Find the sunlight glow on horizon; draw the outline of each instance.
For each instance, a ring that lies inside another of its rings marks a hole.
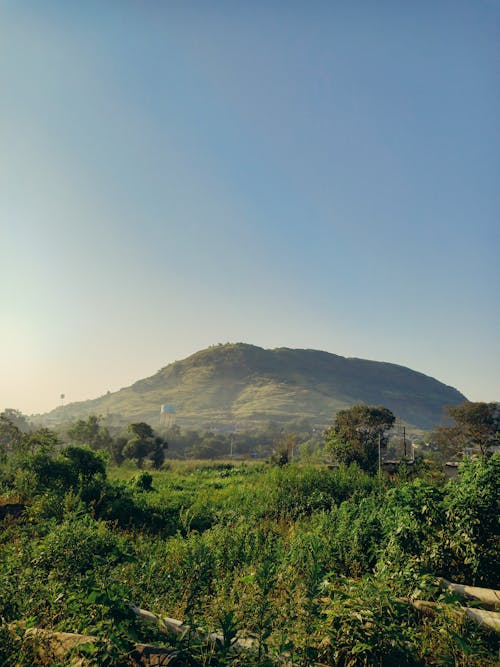
[[[299,347],[400,364],[456,387],[471,400],[500,400],[500,311],[498,304],[500,233],[498,188],[500,95],[497,80],[500,8],[483,0],[404,7],[391,2],[375,8],[319,4],[314,8],[270,2],[261,8],[238,1],[211,7],[123,3],[70,5],[54,0],[28,3],[5,2],[0,9],[0,146],[0,237],[2,354],[0,358],[0,409],[17,408],[28,414],[54,409],[65,392],[67,402],[90,399],[127,385],[214,343],[240,340],[267,348]]]

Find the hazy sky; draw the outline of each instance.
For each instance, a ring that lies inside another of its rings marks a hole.
[[[205,2],[0,0],[0,228],[1,306],[0,405],[32,413],[55,408],[63,391],[68,403],[114,391],[210,344],[238,340],[266,347],[302,347],[407,365],[460,389],[471,400],[500,400],[500,137],[500,3],[496,0],[361,1],[219,1]]]

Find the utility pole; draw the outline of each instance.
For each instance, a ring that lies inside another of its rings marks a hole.
[[[405,427],[403,427],[403,438],[404,454],[404,458],[406,461],[407,455],[406,440]]]

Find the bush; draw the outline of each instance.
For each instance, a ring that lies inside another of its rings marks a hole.
[[[459,577],[471,584],[481,585],[494,587],[498,585],[498,574],[500,570],[500,532],[499,527],[500,505],[500,452],[488,458],[485,457],[477,461],[465,461],[460,468],[458,479],[450,481],[446,488],[444,500],[444,508],[446,515],[446,529],[444,537],[448,551],[448,565],[450,577]]]
[[[353,496],[361,496],[368,495],[376,486],[375,480],[360,470],[354,463],[348,467],[342,467],[332,470],[323,468],[290,466],[284,469],[273,469],[268,472],[272,488],[264,488],[265,497],[262,502],[266,508],[265,512],[269,517],[294,519],[320,511],[327,511]]]
[[[142,491],[152,491],[153,489],[152,482],[153,484],[153,476],[149,472],[143,471],[136,475],[131,479],[130,484],[132,488]]]
[[[88,448],[71,446],[64,449],[59,457],[54,458],[48,453],[43,451],[27,456],[20,462],[16,472],[16,487],[19,492],[28,497],[47,491],[58,493],[64,493],[71,489],[79,488],[83,489],[87,486],[97,482],[102,483],[106,477],[105,463],[100,454],[93,452]]]
[[[397,565],[413,556],[427,569],[433,569],[441,566],[443,561],[442,542],[442,532],[444,528],[445,518],[442,502],[443,494],[441,489],[421,479],[416,479],[389,490],[384,501],[382,511],[383,533],[384,537],[381,543],[382,559]]]
[[[56,526],[41,540],[34,558],[35,564],[48,572],[52,570],[65,577],[83,573],[94,568],[112,565],[128,557],[123,540],[114,534],[104,522],[94,520],[87,516],[66,518],[61,524]]]
[[[412,652],[407,633],[407,626],[411,616],[412,623],[415,615],[409,607],[394,601],[393,592],[385,586],[366,578],[362,582],[342,581],[330,585],[326,588],[323,600],[322,613],[324,617],[321,630],[324,637],[318,652],[319,662],[342,667],[354,667],[358,665],[384,665],[396,667],[419,664]]]

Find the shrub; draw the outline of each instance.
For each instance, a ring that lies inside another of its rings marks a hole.
[[[148,471],[143,471],[132,478],[130,483],[133,488],[142,491],[152,491],[153,489],[152,482],[153,484],[153,477]]]
[[[80,517],[69,517],[60,524],[56,526],[41,540],[34,558],[35,564],[48,572],[52,570],[65,577],[69,577],[76,573],[83,573],[96,567],[114,564],[128,557],[122,540],[113,533],[104,522],[94,520],[87,516]]]
[[[500,572],[500,452],[488,458],[485,457],[477,461],[466,461],[461,465],[459,479],[450,481],[446,489],[444,500],[444,508],[446,515],[446,530],[444,536],[449,555],[448,564],[450,575],[460,577],[469,583],[495,587],[498,583],[498,572]]]
[[[384,559],[396,564],[415,556],[426,568],[431,569],[440,565],[442,561],[442,534],[445,518],[442,503],[443,493],[441,489],[421,479],[416,479],[389,490],[384,501],[382,518],[384,539],[380,541]]]
[[[340,467],[334,470],[320,469],[311,466],[305,467],[290,466],[283,469],[273,469],[269,471],[270,489],[264,488],[265,499],[263,499],[267,515],[276,518],[280,517],[291,519],[321,511],[328,511],[345,500],[353,496],[363,496],[369,494],[375,486],[375,481],[353,464],[348,467]]]
[[[354,667],[358,665],[392,665],[396,667],[415,664],[401,627],[403,618],[408,617],[408,609],[393,601],[391,592],[368,580],[361,582],[344,582],[340,585],[333,584],[329,592],[329,596],[324,598],[322,611],[325,617],[322,628],[325,638],[319,651],[320,662],[343,667]]]

